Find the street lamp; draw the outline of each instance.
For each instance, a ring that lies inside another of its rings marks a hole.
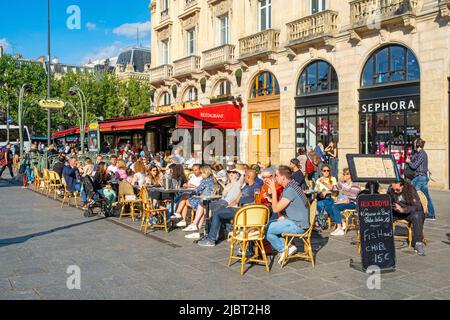
[[[80,135],[81,149],[81,153],[84,154],[84,137],[85,133],[86,121],[87,105],[85,96],[82,90],[77,86],[74,86],[69,89],[69,94],[72,96],[78,95],[81,105],[81,114]]]
[[[23,152],[23,131],[22,126],[23,128],[22,119],[22,115],[23,109],[22,111],[23,102],[23,98],[25,93],[31,91],[32,89],[32,85],[28,83],[24,83],[26,84],[23,84],[20,90],[19,99],[19,106],[18,115],[19,129],[20,149],[20,155],[22,158]]]

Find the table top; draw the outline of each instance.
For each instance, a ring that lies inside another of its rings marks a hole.
[[[152,191],[156,191],[164,193],[177,193],[186,192],[194,190],[195,189],[165,189],[161,187],[147,187],[148,190]]]
[[[203,196],[199,195],[201,196],[193,196],[193,198],[197,198],[202,200],[205,201],[217,200],[222,198],[223,197],[218,195],[208,196]]]

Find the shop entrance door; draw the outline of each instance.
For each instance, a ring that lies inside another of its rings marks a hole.
[[[258,121],[253,121],[253,114],[250,114],[249,121],[249,148],[248,146],[249,154],[249,164],[255,164],[260,161],[263,165],[274,164],[278,165],[280,162],[279,146],[280,136],[280,116],[279,111],[272,111],[268,112],[261,112],[261,129],[254,130],[253,124]]]

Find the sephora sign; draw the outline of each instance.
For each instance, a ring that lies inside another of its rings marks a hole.
[[[360,102],[360,112],[363,113],[393,112],[394,112],[419,110],[420,104],[418,95],[414,97],[388,98],[372,101],[368,101]]]

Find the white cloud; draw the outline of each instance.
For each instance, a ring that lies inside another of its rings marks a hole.
[[[86,64],[90,59],[91,61],[100,60],[113,57],[118,56],[123,45],[121,42],[118,41],[113,44],[109,46],[103,48],[95,49],[91,52],[85,55],[83,59],[82,60],[82,64]]]
[[[88,30],[95,30],[97,26],[95,23],[88,22],[86,25],[86,26]]]
[[[113,33],[120,36],[124,36],[130,38],[135,38],[137,34],[137,30],[139,29],[139,33],[140,37],[148,36],[146,35],[150,34],[150,21],[146,21],[148,22],[136,23],[126,23],[114,29],[113,28]]]
[[[5,52],[9,51],[11,48],[11,47],[10,43],[5,39],[7,38],[4,38],[0,39],[0,46],[2,46],[4,51]]]

